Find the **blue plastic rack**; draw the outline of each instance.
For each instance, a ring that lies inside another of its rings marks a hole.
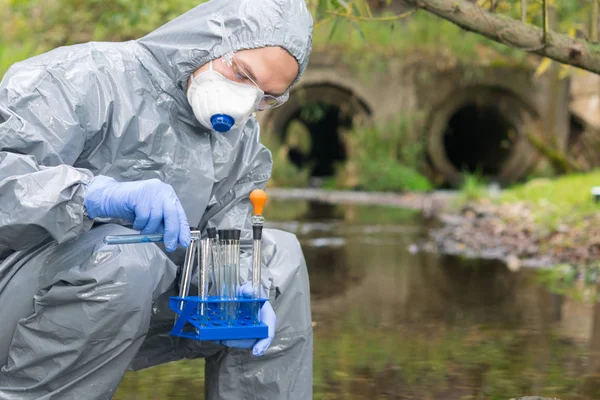
[[[254,303],[258,303],[260,308],[268,299],[240,298],[226,299],[216,296],[211,296],[204,300],[197,296],[180,297],[172,296],[169,303],[170,309],[179,315],[171,331],[171,335],[192,339],[204,341],[247,339],[262,339],[268,337],[268,327],[263,323],[253,324],[250,311]],[[226,315],[222,314],[222,304],[235,303],[237,307],[237,318],[232,321],[227,320]],[[206,304],[207,311],[203,317],[199,312],[199,307],[202,303]],[[190,325],[195,329],[183,330]],[[183,300],[183,309],[180,308]]]

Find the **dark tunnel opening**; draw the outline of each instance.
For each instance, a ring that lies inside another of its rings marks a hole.
[[[343,130],[352,129],[352,117],[343,112],[339,107],[322,102],[313,102],[305,104],[294,113],[285,125],[282,135],[282,141],[288,149],[288,159],[299,168],[309,167],[313,178],[325,178],[335,174],[335,166],[339,163],[346,161],[347,154],[342,135]]]
[[[472,103],[459,108],[450,118],[443,134],[443,143],[447,157],[454,167],[462,172],[477,173],[486,176],[494,176],[498,174],[503,165],[510,156],[513,149],[516,136],[516,128],[496,107],[489,105],[479,105]]]

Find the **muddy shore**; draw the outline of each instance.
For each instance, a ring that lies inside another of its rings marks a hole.
[[[500,259],[505,261],[510,269],[517,269],[521,266],[544,267],[560,264],[569,264],[577,266],[591,265],[600,259],[600,215],[594,215],[578,221],[571,226],[563,225],[551,228],[543,228],[535,222],[531,207],[523,203],[496,205],[483,203],[468,204],[451,214],[443,214],[439,217],[442,224],[442,228],[431,230],[432,243],[426,244],[445,254],[463,254],[471,257]]]
[[[439,226],[431,229],[429,240],[411,245],[411,251],[432,251],[469,257],[503,260],[512,271],[523,267],[546,267],[557,264],[588,265],[600,261],[600,213],[582,220],[571,226],[560,226],[552,228],[542,228],[536,224],[530,206],[521,203],[496,205],[484,200],[457,208],[454,201],[458,193],[451,191],[439,191],[428,193],[413,193],[401,194],[340,191],[331,191],[316,189],[282,189],[270,188],[269,193],[270,197],[276,199],[300,199],[339,204],[366,204],[407,208],[423,211],[424,217],[436,219]]]

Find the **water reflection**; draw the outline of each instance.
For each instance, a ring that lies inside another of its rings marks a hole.
[[[536,271],[510,272],[502,262],[465,259],[428,253],[411,254],[407,249],[426,234],[421,216],[410,213],[397,213],[378,207],[324,207],[309,204],[308,209],[298,216],[294,231],[301,239],[309,267],[313,297],[313,317],[316,324],[315,398],[347,399],[386,398],[476,399],[507,398],[531,394],[569,398],[599,398],[598,385],[592,377],[597,369],[591,357],[595,336],[600,351],[600,314],[597,328],[592,335],[593,306],[552,292],[538,283]],[[272,226],[279,227],[278,222],[271,221]]]
[[[403,210],[355,206],[336,206],[303,202],[272,202],[265,212],[269,226],[292,231],[300,238],[309,268],[315,327],[314,399],[505,399],[527,395],[535,395],[568,399],[600,399],[600,307],[548,290],[534,270],[509,271],[502,263],[423,253],[411,254],[407,248],[427,235],[425,221],[417,214]],[[120,399],[139,399],[125,388],[141,388],[143,382],[169,386],[187,370],[162,366],[127,376],[119,393]],[[173,378],[165,378],[163,373],[168,368]]]

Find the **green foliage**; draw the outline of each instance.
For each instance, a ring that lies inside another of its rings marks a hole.
[[[558,18],[557,22],[552,26],[552,30],[564,33],[568,33],[570,29],[586,30],[589,20],[589,14],[591,10],[591,1],[582,2],[578,0],[549,0],[549,6],[555,11]],[[503,0],[495,11],[516,19],[520,19],[520,9],[521,5],[520,0]],[[528,17],[528,23],[538,26],[542,26],[542,2],[529,0],[528,5],[527,13]]]
[[[0,76],[12,63],[59,46],[95,40],[123,41],[140,37],[202,2],[201,0],[0,0],[0,16],[3,22],[0,31]],[[366,0],[307,0],[317,21],[314,37],[315,48],[326,46],[341,46],[352,53],[347,57],[354,57],[368,47],[369,51],[366,57],[375,60],[374,53],[378,57],[404,53],[415,50],[434,53],[443,50],[459,59],[481,59],[481,48],[491,49],[494,54],[506,56],[515,60],[523,59],[526,53],[494,42],[474,33],[466,33],[456,26],[425,12],[419,12],[405,19],[397,19],[389,12],[371,10]],[[583,6],[576,0],[550,1],[559,16],[559,23],[556,29],[562,32],[585,31],[588,22],[589,4]],[[519,16],[520,0],[505,0],[498,3],[496,11],[514,18]],[[539,25],[541,12],[540,1],[530,1],[529,22]]]
[[[397,163],[394,159],[375,160],[372,162],[366,162],[361,165],[360,176],[361,183],[359,188],[369,191],[378,191],[382,192],[389,191],[413,191],[418,192],[431,190],[431,185],[427,178],[414,169]]]
[[[316,17],[320,20],[330,17],[334,14],[355,22],[371,20],[375,22],[398,22],[403,20],[389,13],[377,16],[370,7],[368,0],[347,0],[343,2],[336,0],[308,0],[308,4],[314,11]],[[560,32],[567,33],[572,29],[584,30],[588,27],[590,13],[592,8],[591,1],[582,2],[578,0],[548,0],[549,8],[556,13],[558,18],[552,29]],[[521,20],[521,0],[502,0],[498,1],[478,0],[477,4],[484,9],[515,19]],[[536,0],[529,0],[527,4],[527,23],[538,26],[542,26],[542,1]],[[464,37],[477,34],[467,33]],[[388,1],[388,5],[392,2]]]
[[[508,34],[504,40],[500,31],[496,42],[474,32],[466,32],[457,26],[425,11],[411,9],[416,14],[408,16],[404,14],[395,15],[381,9],[376,13],[369,8],[369,0],[348,0],[342,3],[336,0],[308,0],[319,20],[315,37],[317,47],[332,44],[343,47],[346,52],[351,51],[355,57],[368,46],[369,51],[365,60],[360,53],[361,63],[369,62],[377,64],[377,59],[373,54],[386,57],[392,55],[405,56],[408,50],[419,53],[428,52],[434,57],[442,56],[453,60],[484,63],[493,65],[527,63],[538,59],[529,55],[527,49],[515,48],[508,39],[515,32]],[[590,29],[591,1],[582,3],[577,0],[547,0],[550,12],[550,30],[574,37],[588,38]],[[517,20],[521,19],[521,0],[479,0],[475,2],[484,9]],[[541,27],[543,2],[538,0],[529,0],[527,4],[527,23]],[[571,67],[562,66],[561,75],[573,72]],[[518,29],[513,30],[518,34]]]
[[[600,207],[594,203],[591,193],[591,187],[600,186],[600,169],[587,173],[571,174],[555,179],[537,179],[514,187],[503,194],[501,200],[505,202],[517,202],[522,201],[532,204],[536,221],[545,226],[553,228],[562,222],[576,221],[587,215],[598,213]]]
[[[356,61],[353,57],[369,48],[366,57],[374,56],[388,58],[393,55],[399,56],[411,53],[434,54],[442,51],[444,56],[452,56],[459,60],[474,62],[483,60],[478,59],[483,54],[482,50],[487,49],[488,62],[495,61],[499,58],[512,59],[517,62],[524,59],[524,53],[475,34],[467,34],[457,26],[428,13],[418,13],[400,22],[396,21],[385,22],[375,21],[354,21],[340,16],[318,26],[315,30],[314,44],[315,48],[337,47],[349,53],[345,56]]]
[[[2,22],[0,29],[0,77],[13,63],[61,46],[90,41],[124,41],[140,37],[206,0],[39,0],[0,0],[0,15]]]
[[[458,200],[461,203],[478,200],[485,196],[487,192],[486,189],[486,182],[480,173],[470,173],[465,171],[462,175],[462,182],[460,186]]]
[[[428,179],[418,172],[424,149],[422,143],[418,138],[419,126],[421,121],[419,113],[410,117],[398,116],[395,121],[360,126],[344,134],[348,155],[347,165],[339,169],[338,180],[343,186],[358,187],[364,190],[373,191],[429,191],[432,187]]]

